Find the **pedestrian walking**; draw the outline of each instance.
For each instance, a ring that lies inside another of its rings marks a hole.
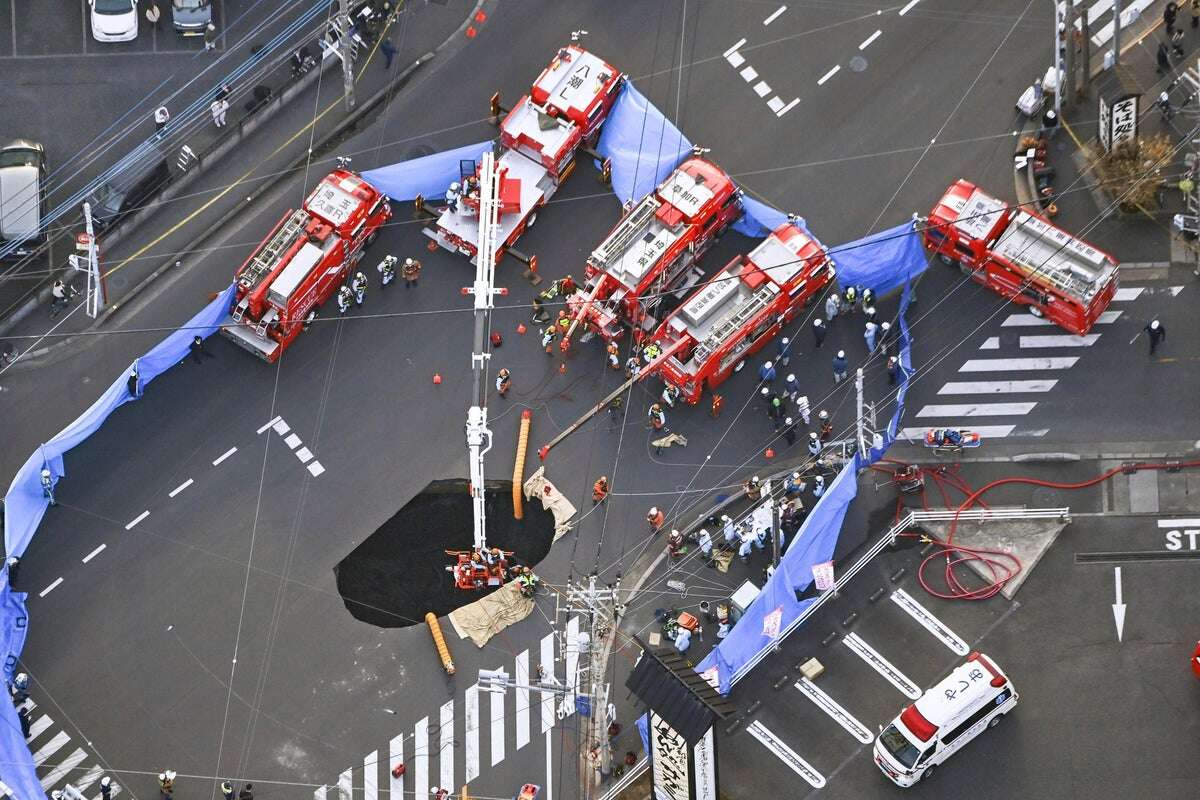
[[[823,494],[825,490],[825,479],[823,475],[817,474],[814,478],[813,494],[814,498],[820,498]]]
[[[821,318],[815,318],[813,324],[813,334],[816,348],[821,348],[827,332],[827,327]]]
[[[784,422],[783,435],[787,445],[789,447],[795,444],[797,439],[797,426],[792,417],[785,417]]]
[[[594,482],[593,489],[593,506],[605,500],[609,492],[609,486],[607,477],[602,475]]]
[[[726,548],[731,549],[736,549],[735,544],[737,540],[737,534],[736,527],[733,522],[732,518],[727,515],[722,515],[720,519],[722,523],[722,528],[723,536]]]
[[[889,380],[889,385],[895,385],[899,375],[899,364],[897,358],[893,356],[888,358],[887,365],[887,372]]]
[[[202,363],[202,357],[211,358],[216,357],[211,352],[207,351],[204,340],[200,335],[195,335],[192,340],[189,346],[189,350],[192,358],[196,363]]]
[[[405,281],[406,289],[417,286],[422,267],[420,260],[409,257],[405,259],[402,269],[402,275]]]
[[[344,285],[340,287],[336,297],[339,313],[343,315],[349,310],[353,299],[353,294],[348,286]]]
[[[235,800],[235,790],[229,781],[223,781],[221,785],[221,791],[223,796],[223,800]]]
[[[706,529],[701,529],[698,536],[698,543],[701,551],[707,563],[712,564],[712,557],[713,545],[711,536]]]
[[[836,317],[840,309],[840,299],[838,293],[830,293],[825,300],[825,317],[831,324]]]
[[[381,276],[381,289],[385,288],[395,279],[395,266],[398,260],[396,256],[389,254],[377,265],[377,270]]]
[[[166,770],[159,773],[157,777],[160,788],[160,793],[163,800],[170,800],[173,796],[174,780],[177,774],[174,770]]]
[[[210,21],[205,28],[204,38],[204,49],[206,52],[215,49],[217,36],[215,24]]]
[[[784,394],[790,400],[794,402],[799,395],[800,388],[797,380],[795,374],[788,374],[785,379],[784,388]]]
[[[869,321],[865,323],[864,338],[866,343],[868,355],[872,354],[876,348],[878,325],[873,322]]]
[[[816,432],[809,433],[808,450],[812,456],[818,456],[821,451],[822,444]]]
[[[159,22],[162,15],[156,1],[152,0],[151,1],[145,11],[145,18],[152,28],[157,31],[159,27]]]
[[[546,355],[553,356],[553,344],[557,330],[556,326],[551,325],[544,328],[541,343]]]
[[[778,355],[776,361],[778,366],[786,368],[790,362],[790,337],[782,337],[778,344]]]
[[[759,373],[760,382],[761,381],[770,383],[774,381],[777,375],[775,367],[771,361],[766,361],[760,366]]]
[[[1160,42],[1156,51],[1157,73],[1160,75],[1165,75],[1171,72],[1172,68],[1170,60],[1170,52],[1166,42]]]
[[[353,293],[356,306],[360,306],[363,304],[368,284],[366,276],[360,271],[356,272],[351,282],[351,289]]]
[[[111,800],[114,789],[114,784],[109,776],[103,776],[100,781],[100,791],[102,800]]]
[[[160,134],[166,126],[170,118],[169,110],[164,106],[159,106],[153,113],[153,118],[156,129],[156,133]]]
[[[210,111],[215,126],[219,128],[227,125],[226,116],[229,106],[228,101],[223,99],[215,99],[210,106]]]
[[[247,783],[243,789],[238,794],[239,800],[253,800],[253,783]]]
[[[1172,1],[1165,4],[1162,14],[1166,32],[1169,37],[1175,32],[1175,25],[1178,11],[1178,7],[1176,3]]]
[[[710,413],[713,418],[718,418],[723,407],[723,396],[719,394],[714,394],[712,400]]]
[[[832,366],[834,375],[835,385],[847,378],[848,368],[848,364],[844,351],[838,351],[837,355],[832,360]]]
[[[54,318],[68,305],[70,301],[77,293],[75,289],[59,280],[54,282],[51,292],[52,296],[52,300],[50,308],[50,316]]]
[[[796,398],[797,411],[806,427],[810,424],[810,404],[807,396],[802,395]]]
[[[885,321],[880,324],[878,334],[878,344],[880,352],[886,357],[889,351],[891,340],[891,322]]]
[[[384,39],[380,45],[380,49],[383,54],[385,61],[384,60],[385,71],[390,70],[393,60],[397,53],[395,46],[390,39]]]
[[[1159,344],[1164,340],[1166,335],[1165,328],[1156,318],[1149,323],[1142,329],[1149,335],[1149,354],[1153,356]]]
[[[656,507],[652,507],[647,514],[647,522],[652,534],[657,534],[663,527],[665,520],[665,516],[663,511]]]
[[[503,368],[498,371],[495,384],[498,395],[502,398],[506,396],[511,387],[512,380],[510,371],[506,368]]]

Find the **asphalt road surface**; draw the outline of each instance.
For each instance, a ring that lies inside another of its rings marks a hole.
[[[531,779],[558,797],[574,797],[578,718],[519,693],[481,698],[471,685],[477,668],[526,669],[560,658],[568,644],[553,637],[554,601],[480,650],[451,636],[458,676],[444,676],[423,626],[384,631],[352,620],[335,589],[332,567],[431,480],[465,475],[462,423],[469,387],[470,327],[460,288],[471,280],[470,265],[443,252],[426,253],[418,225],[401,209],[363,261],[369,272],[385,253],[422,255],[425,267],[418,289],[371,287],[364,308],[314,326],[272,367],[214,337],[214,359],[173,369],[67,459],[68,476],[24,562],[33,628],[24,656],[40,707],[51,718],[33,749],[67,736],[46,759],[84,750],[83,764],[102,763],[137,793],[151,794],[154,773],[169,764],[190,796],[223,776],[252,780],[272,796],[307,797],[320,785],[391,788],[388,766],[407,761],[404,791],[469,781],[477,793],[504,796]],[[573,29],[590,30],[586,45],[620,67],[750,192],[806,217],[813,232],[830,246],[923,213],[960,175],[1007,194],[1015,98],[1038,67],[1050,11],[1028,2],[922,2],[907,9],[801,3],[770,20],[775,5],[662,4],[614,11],[610,3],[512,3],[493,8],[466,47],[425,74],[342,147],[359,169],[488,138],[487,99],[495,89],[516,98]],[[927,407],[977,402],[941,394],[968,358],[1079,358],[1020,415],[981,416],[979,424],[1014,426],[1008,435],[1060,442],[1136,440],[1163,429],[1153,414],[1140,414],[1148,381],[1182,389],[1154,401],[1181,426],[1159,439],[1195,438],[1185,407],[1194,342],[1184,333],[1189,286],[1169,275],[1125,281],[1144,290],[1112,306],[1120,313],[1089,346],[1021,342],[1054,330],[1010,323],[994,297],[934,263],[914,309],[917,363],[933,365],[909,394],[909,426],[968,416]],[[671,412],[671,426],[689,437],[689,448],[653,455],[642,417],[656,386],[635,388],[624,425],[593,421],[550,455],[547,474],[586,515],[537,568],[552,586],[595,570],[609,577],[631,565],[642,543],[645,509],[658,502],[681,514],[767,465],[761,453],[773,437],[748,368],[726,386],[726,414],[714,423],[704,407]],[[90,338],[49,371],[17,374],[0,397],[14,446],[2,458],[11,471],[31,448],[74,416],[134,356],[221,288],[252,247],[317,178],[290,178],[210,243],[213,251],[121,312],[123,334]],[[508,476],[520,409],[534,409],[534,441],[546,441],[616,383],[595,343],[577,346],[562,375],[531,338],[514,333],[530,294],[511,259],[498,272],[514,307],[498,309],[495,326],[507,339],[492,360],[514,371],[514,392],[489,404],[496,438],[488,473]],[[616,200],[583,168],[522,241],[548,278],[575,271],[619,214]],[[793,366],[817,407],[829,407],[839,428],[851,423],[854,400],[833,384],[827,357],[801,336]],[[929,796],[957,797],[962,783],[999,780],[967,750]],[[1163,363],[1125,345],[1152,312],[1172,329]],[[954,606],[945,619],[965,637],[979,637],[1005,610]],[[1027,675],[1017,650],[1041,648],[1047,634],[1032,625],[1005,650],[1005,667]],[[843,319],[827,341],[864,358],[859,323]],[[927,684],[953,661],[933,644],[912,677]],[[898,710],[900,699],[871,686],[871,725]],[[752,243],[732,234],[704,262],[713,270]],[[613,479],[612,501],[590,514],[590,485],[600,473]],[[787,797],[798,784],[767,756],[764,776]],[[993,741],[1009,746],[1027,726],[1029,702]],[[1028,749],[1014,749],[1007,765],[1029,756],[1027,794],[1045,767]],[[879,786],[862,764],[845,770],[845,786]],[[831,741],[821,768],[832,772],[853,750]],[[758,747],[741,733],[722,758],[738,760]],[[868,376],[868,397],[883,398],[887,381],[876,364]],[[1040,567],[1024,591],[1058,587]],[[1043,380],[1017,369],[978,380]]]

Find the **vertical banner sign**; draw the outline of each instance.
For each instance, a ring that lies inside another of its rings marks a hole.
[[[718,800],[717,787],[717,773],[714,732],[711,726],[701,739],[697,742],[692,751],[693,769],[693,783],[695,787],[695,800]]]
[[[1098,138],[1104,153],[1111,152],[1111,110],[1109,105],[1104,96],[1102,94],[1098,99]]]
[[[654,800],[692,800],[690,791],[688,745],[685,739],[654,711],[650,712],[650,726],[652,781],[654,792]]]
[[[814,577],[816,588],[820,591],[826,591],[833,587],[835,582],[834,577],[834,566],[832,560],[818,564],[812,565],[811,570]]]
[[[1136,146],[1138,130],[1139,94],[1129,94],[1114,102],[1111,109],[1111,127],[1110,146],[1113,151],[1125,145]]]

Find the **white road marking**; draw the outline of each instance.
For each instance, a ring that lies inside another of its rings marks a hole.
[[[771,92],[770,86],[765,81],[761,81],[752,88],[760,98],[764,97]]]
[[[837,73],[840,69],[840,65],[836,65],[831,69],[823,76],[816,82],[818,86],[822,85]]]
[[[32,756],[35,765],[40,766],[50,757],[70,741],[70,737],[64,732],[60,732]]]
[[[314,478],[326,471],[319,461],[314,461],[307,465],[307,468]]]
[[[183,491],[194,483],[193,479],[190,478],[181,484],[169,493],[169,498],[174,498]]]
[[[82,563],[86,564],[92,560],[96,556],[106,549],[107,544],[101,544],[92,551],[82,559]]]
[[[1070,335],[1032,335],[1019,337],[1019,348],[1083,347],[1090,347],[1099,339],[1101,334],[1096,333],[1082,336]]]
[[[747,39],[743,38],[726,50],[723,54],[726,58],[727,57],[736,52],[742,46],[746,43]]]
[[[553,777],[552,770],[553,760],[552,755],[553,751],[551,737],[551,733],[548,729],[545,733],[546,782],[545,787],[547,795],[546,800],[553,800],[553,796],[552,792],[553,786]]]
[[[783,742],[763,724],[759,720],[755,720],[747,726],[746,730],[786,765],[816,789],[824,787],[826,782],[824,776],[815,769]]]
[[[1183,286],[1173,286],[1168,288],[1172,296],[1173,297],[1178,296],[1178,294],[1182,292],[1185,287]]]
[[[339,775],[338,786],[338,793],[340,798],[352,798],[353,794],[352,769],[347,769]]]
[[[505,703],[505,694],[498,692],[489,692],[491,766],[495,766],[505,759],[505,732],[504,727],[505,713],[504,709]]]
[[[291,429],[289,425],[280,417],[273,425],[272,427],[279,435],[284,436],[288,434]]]
[[[794,684],[796,688],[849,733],[864,744],[869,744],[873,741],[874,737],[869,729],[806,677]]]
[[[94,765],[79,779],[71,784],[82,793],[102,776],[104,772],[103,766],[98,765]]]
[[[917,414],[917,418],[934,417],[965,417],[988,416],[1014,416],[1027,414],[1036,406],[1036,402],[1017,402],[1011,403],[948,404],[944,405],[928,405],[922,408]]]
[[[451,787],[455,786],[454,772],[454,701],[453,699],[443,704],[440,709],[440,726],[439,730],[440,738],[438,758],[440,770],[440,786]]]
[[[938,395],[977,394],[1032,393],[1049,392],[1056,384],[1058,380],[1052,379],[1046,380],[989,381],[967,382],[948,382],[939,389]]]
[[[1123,302],[1135,300],[1145,291],[1145,287],[1125,287],[1123,288],[1118,288],[1114,294],[1113,302]]]
[[[763,20],[763,25],[768,26],[787,10],[787,6],[782,4],[779,8]]]
[[[979,347],[980,350],[998,350],[1000,346],[1000,342],[999,337],[989,337]]]
[[[903,16],[915,6],[921,0],[910,0],[899,12],[899,16]]]
[[[960,368],[958,372],[998,372],[1011,371],[1068,369],[1078,361],[1079,357],[1045,357],[1041,358],[1012,358],[990,359],[970,359]]]
[[[65,581],[62,577],[59,577],[40,592],[39,597],[43,598],[46,596]]]
[[[317,788],[314,792],[314,800],[328,800],[328,787],[323,785],[323,786]]]
[[[800,102],[800,98],[795,98],[787,104],[783,108],[776,112],[777,117],[781,117],[787,113],[793,108]]]
[[[256,432],[257,435],[261,435],[263,433],[267,430],[273,427],[278,423],[282,421],[281,416],[276,416],[268,422],[259,428]]]
[[[313,458],[312,452],[306,447],[302,447],[295,451],[295,454],[302,463],[306,463]]]
[[[403,773],[398,776],[392,774],[392,768],[404,762],[403,733],[391,739],[389,749],[389,762],[388,766],[389,778],[389,799],[404,798],[404,778]]]
[[[1158,528],[1181,528],[1200,527],[1200,519],[1194,518],[1185,518],[1183,519],[1161,519],[1157,521]]]
[[[861,43],[858,48],[860,51],[864,50],[874,42],[877,38],[881,36],[882,32],[881,30],[877,30]]]
[[[954,632],[917,601],[909,595],[902,589],[898,589],[891,595],[891,599],[920,624],[941,641],[953,652],[961,656],[966,656],[969,651],[968,645]]]
[[[236,446],[231,448],[211,463],[213,466],[217,466],[232,455],[237,452],[238,448]]]
[[[1042,317],[1037,317],[1028,313],[1011,314],[1001,323],[1001,327],[1021,327],[1054,326],[1053,322]],[[1103,311],[1096,320],[1096,324],[1110,324],[1116,321],[1124,312],[1117,310]]]
[[[754,81],[758,76],[757,71],[752,66],[748,66],[740,71],[740,74],[747,83]]]
[[[555,695],[550,692],[541,692],[541,731],[548,735],[555,722]],[[540,643],[540,663],[546,672],[548,679],[554,672],[554,633],[544,635]]]
[[[989,439],[1004,438],[1012,434],[1016,425],[999,425],[997,426],[972,426],[971,430],[977,433],[985,440]],[[916,427],[902,428],[898,434],[898,438],[913,441],[923,441],[928,428]],[[1044,435],[1044,433],[1031,432],[1026,435]]]
[[[414,786],[413,797],[418,798],[425,798],[429,796],[429,781],[428,717],[424,717],[415,724],[413,745],[414,749]]]
[[[872,647],[868,644],[856,633],[849,633],[841,640],[844,644],[903,694],[913,700],[919,699],[922,693],[919,687]]]
[[[480,772],[479,761],[479,740],[480,736],[479,713],[479,686],[475,684],[467,688],[464,699],[465,703],[464,724],[465,753],[464,782],[469,783],[477,778]]]
[[[48,791],[88,758],[88,753],[79,747],[75,750],[48,773],[39,780],[43,789]]]
[[[294,449],[301,445],[302,441],[300,437],[294,433],[292,433],[284,438],[284,442],[290,449]]]
[[[783,101],[777,96],[773,96],[767,103],[769,108],[778,115],[780,111],[784,106]]]
[[[30,742],[33,740],[53,724],[53,719],[48,715],[43,715],[30,726],[30,733],[26,740]]]
[[[378,751],[373,751],[364,757],[363,800],[378,800],[378,775],[379,771],[378,756]]]
[[[125,525],[125,530],[129,531],[150,515],[150,511],[146,510]]]
[[[726,59],[735,69],[739,67],[745,62],[745,58],[738,52],[734,52],[727,55]]]
[[[530,742],[530,690],[526,688],[529,684],[529,653],[527,649],[517,655],[515,659],[514,679],[518,686],[515,690],[516,698],[516,749],[519,750]]]

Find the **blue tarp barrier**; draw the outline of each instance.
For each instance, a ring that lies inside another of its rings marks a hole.
[[[811,566],[831,560],[848,506],[857,494],[856,463],[851,459],[813,508],[781,560],[775,572],[732,630],[695,669],[702,673],[716,667],[719,691],[726,695],[731,688],[733,676],[761,652],[775,646],[780,634],[814,602],[815,598],[802,601],[796,600],[796,593],[804,591],[814,581]]]
[[[911,223],[907,222],[893,228],[887,229],[834,249],[832,254],[836,265],[839,285],[843,287],[854,285],[872,289],[878,295],[882,295],[900,287],[923,272],[928,265],[919,234],[914,231]]]
[[[859,465],[865,467],[875,463],[881,459],[897,437],[904,412],[905,399],[909,381],[914,371],[911,358],[911,337],[906,319],[906,313],[910,303],[912,294],[911,284],[905,283],[898,314],[899,326],[899,356],[900,374],[897,380],[896,408],[883,434],[883,440],[880,446],[870,448],[864,462]]]
[[[651,103],[627,81],[602,128],[597,150],[604,157],[612,161],[612,189],[622,203],[632,200],[636,202],[657,187],[692,150],[692,143]]]
[[[12,791],[12,797],[22,800],[45,798],[30,751],[23,736],[15,707],[9,702],[0,702],[0,778]],[[25,605],[26,593],[12,591],[8,584],[8,577],[6,573],[0,591],[0,655],[3,659],[3,678],[6,683],[12,680],[26,638],[28,619]]]
[[[65,473],[62,455],[84,441],[97,430],[115,409],[135,398],[129,394],[127,386],[130,370],[126,369],[88,409],[53,438],[39,447],[17,472],[5,496],[4,519],[5,551],[7,555],[20,557],[24,553],[48,506],[48,500],[43,496],[40,474],[44,467],[50,470],[55,484]],[[146,385],[187,356],[189,345],[196,334],[206,338],[214,332],[229,310],[234,288],[232,284],[199,313],[130,366],[137,366],[139,378],[139,395]]]
[[[744,213],[732,226],[734,230],[748,237],[755,238],[763,238],[780,225],[787,221],[787,215],[773,207],[747,196],[743,196],[742,201]],[[807,224],[803,219],[798,219],[798,225],[807,230]]]
[[[649,758],[650,752],[649,727],[648,712],[638,718],[635,724],[642,741],[645,753]]]
[[[478,161],[482,152],[491,151],[494,143],[490,140],[409,160],[363,172],[362,177],[394,201],[411,201],[419,195],[425,198],[443,198],[450,184],[461,179],[460,162],[464,160]]]

